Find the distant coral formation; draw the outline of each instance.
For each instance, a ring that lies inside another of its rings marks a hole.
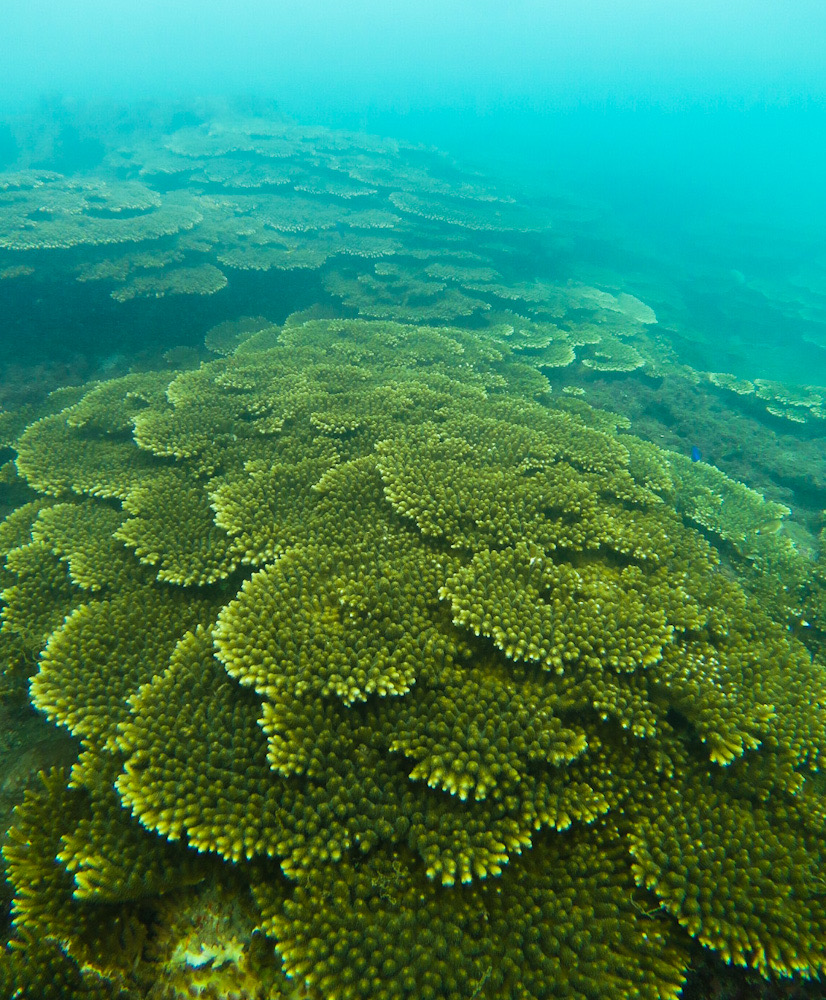
[[[222,110],[198,124],[164,131],[135,125],[108,138],[106,154],[93,173],[76,176],[25,166],[0,173],[0,280],[23,283],[54,275],[103,289],[118,303],[178,296],[214,296],[235,283],[265,277],[268,272],[297,272],[344,315],[411,323],[492,328],[510,332],[511,346],[540,368],[570,368],[585,385],[603,377],[674,376],[711,382],[729,403],[803,438],[811,428],[821,432],[826,413],[824,389],[719,372],[694,372],[668,320],[685,313],[673,288],[640,283],[639,294],[654,296],[656,308],[628,290],[629,276],[585,265],[558,267],[592,209],[547,203],[489,181],[432,148],[357,132],[313,127]],[[725,311],[744,293],[763,296],[781,314],[816,321],[806,338],[819,345],[816,322],[823,318],[817,273],[802,275],[786,291],[744,277],[720,303]],[[667,323],[663,332],[657,318],[662,308]]]
[[[287,996],[296,985],[318,1000],[678,997],[697,942],[768,977],[815,977],[826,971],[826,800],[816,774],[826,745],[823,581],[776,527],[788,511],[715,470],[633,437],[621,418],[592,408],[574,394],[552,396],[542,370],[579,346],[547,321],[493,324],[486,333],[369,319],[289,321],[279,329],[256,316],[209,332],[215,359],[189,371],[140,374],[92,384],[58,400],[14,440],[16,463],[3,489],[29,490],[2,525],[5,683],[29,692],[33,706],[79,741],[72,773],[51,771],[20,805],[4,853],[13,889],[13,937],[0,963],[3,996]],[[357,186],[383,183],[379,165],[346,145],[328,151],[352,164],[339,197],[362,201]],[[278,172],[298,136],[218,134],[228,152],[255,143]],[[163,157],[202,160],[217,138],[198,128],[181,133]],[[599,308],[651,324],[641,302],[614,295]],[[804,603],[815,626],[805,646],[786,626]],[[536,290],[543,302],[583,296],[581,287]],[[436,190],[414,206],[432,216],[445,194]],[[633,363],[617,337],[613,357],[623,367]],[[427,281],[453,280],[454,272],[431,270]]]

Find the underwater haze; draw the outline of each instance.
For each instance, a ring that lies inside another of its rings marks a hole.
[[[0,22],[0,773],[0,1000],[185,1000],[822,1000],[826,964],[826,383],[826,5],[812,0],[544,0],[479,1],[332,0],[3,0]]]
[[[468,162],[534,188],[585,198],[621,229],[631,260],[642,254],[646,267],[692,278],[685,292],[689,314],[685,347],[692,363],[768,378],[776,374],[798,381],[826,380],[822,331],[812,327],[812,307],[822,322],[823,287],[820,221],[826,214],[821,167],[826,149],[826,11],[819,2],[629,2],[399,3],[259,2],[103,3],[81,0],[68,4],[11,0],[4,6],[4,54],[0,103],[12,114],[38,100],[45,119],[64,103],[262,97],[301,122],[351,128],[438,145]],[[17,147],[8,127],[0,131],[0,161],[11,162]]]
[[[65,5],[11,0],[5,6],[4,97],[22,101],[44,92],[125,99],[249,93],[276,95],[298,114],[317,108],[338,112],[464,109],[504,113],[517,107],[540,111],[598,103],[619,107],[647,105],[673,109],[699,104],[709,107],[806,106],[822,100],[826,87],[822,50],[826,14],[814,0],[792,0],[782,6],[765,0],[736,0],[723,6],[703,0],[658,4],[650,0],[558,2],[515,0],[511,4],[446,2],[392,3],[359,0],[343,5],[317,0],[237,3],[187,0],[172,5],[153,0],[134,5],[80,0]]]

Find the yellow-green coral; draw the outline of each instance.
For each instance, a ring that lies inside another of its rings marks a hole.
[[[817,832],[806,831],[806,818],[793,797],[761,801],[744,786],[739,794],[724,790],[720,772],[709,777],[688,761],[681,761],[679,776],[647,786],[652,802],[629,839],[636,881],[654,892],[663,906],[701,943],[716,950],[725,961],[754,967],[764,975],[806,973],[819,965],[822,943],[819,921],[811,916],[822,908],[824,889],[818,856],[822,824]],[[779,887],[783,897],[782,907],[777,905]],[[769,933],[755,932],[762,925]]]
[[[111,293],[111,297],[119,302],[125,302],[138,297],[160,298],[168,295],[179,294],[212,295],[227,286],[227,279],[223,272],[212,264],[205,263],[197,266],[166,269],[133,276],[124,284],[120,286]]]
[[[169,592],[161,586],[149,583],[142,586],[124,587],[112,595],[77,607],[51,635],[43,651],[39,670],[32,682],[32,702],[52,720],[66,727],[74,734],[100,743],[114,740],[119,723],[129,717],[128,699],[139,687],[164,668],[179,635],[209,615],[211,600],[182,589]]]
[[[75,884],[72,874],[55,860],[62,847],[63,834],[73,830],[88,814],[85,792],[66,787],[66,776],[56,769],[46,774],[41,774],[40,786],[26,792],[23,802],[15,810],[14,822],[3,850],[9,879],[16,889],[11,914],[15,931],[43,943],[50,940],[60,944],[65,952],[82,964],[101,970],[110,970],[136,959],[147,931],[132,907],[119,901],[78,899],[74,894]]]
[[[758,532],[789,514],[789,509],[783,504],[766,501],[762,495],[742,484],[733,481],[714,466],[699,462],[693,462],[687,457],[669,452],[668,460],[677,493],[679,507],[692,521],[736,545],[744,542],[750,533]]]
[[[314,995],[345,998],[676,998],[685,977],[693,939],[768,976],[817,976],[826,971],[826,934],[817,869],[826,846],[826,808],[815,774],[826,743],[826,668],[786,629],[785,604],[758,605],[746,555],[759,528],[784,514],[741,484],[631,437],[621,420],[568,396],[554,406],[535,369],[502,329],[479,334],[385,322],[295,319],[250,335],[234,352],[184,373],[99,383],[26,430],[18,440],[18,469],[42,498],[14,513],[5,530],[5,629],[39,665],[30,687],[34,705],[86,743],[71,778],[49,777],[45,796],[28,799],[20,832],[8,850],[19,929],[67,939],[71,956],[99,956],[111,938],[91,914],[117,912],[139,934],[136,905],[166,921],[176,984],[193,954],[209,974],[226,961],[229,983],[277,982],[277,962]],[[227,920],[225,938],[193,953],[189,930],[172,946],[174,891],[184,914],[209,892],[189,885],[199,875],[252,891],[270,952],[260,971]],[[603,308],[645,323],[641,308],[614,296]],[[128,975],[155,975],[158,952],[147,950]],[[759,549],[767,568],[789,571],[780,551]]]
[[[44,1000],[111,1000],[114,986],[110,980],[88,966],[83,966],[66,954],[58,940],[24,931],[18,931],[10,943],[0,953],[0,994],[9,997]],[[113,995],[125,1000],[130,994],[122,991]]]
[[[328,291],[342,300],[344,304],[358,311],[359,315],[417,323],[452,322],[490,308],[487,303],[456,288],[448,288],[444,282],[434,279],[423,270],[395,263],[381,263],[375,265],[373,274],[363,273],[356,276],[333,272],[325,276],[325,286]]]
[[[230,860],[275,852],[283,812],[275,785],[267,781],[266,749],[263,740],[256,741],[258,702],[244,691],[232,699],[225,674],[213,658],[211,638],[203,627],[183,636],[172,653],[168,668],[142,687],[131,701],[131,717],[120,726],[119,745],[128,753],[128,763],[116,784],[124,804],[148,827],[175,841],[185,833],[189,843],[200,850],[214,850]],[[160,743],[167,747],[160,756],[154,750]]]
[[[514,204],[497,204],[493,207],[468,199],[453,199],[431,195],[408,192],[397,192],[390,195],[390,201],[400,212],[423,218],[431,222],[455,226],[473,230],[516,230],[525,232],[538,231],[547,228],[548,222],[539,212],[533,212]]]
[[[105,587],[113,588],[129,572],[129,564],[115,536],[124,519],[122,511],[86,499],[77,503],[58,503],[41,511],[31,529],[33,542],[42,542],[67,565],[71,582],[84,590],[97,591]]]
[[[536,662],[561,674],[566,663],[575,662],[602,672],[609,666],[617,670],[633,670],[659,661],[664,646],[672,641],[674,628],[660,606],[653,610],[649,604],[652,587],[636,566],[617,571],[585,565],[578,569],[546,560],[543,549],[518,542],[514,547],[478,553],[468,565],[445,581],[439,595],[450,601],[455,624],[469,628],[477,635],[487,635],[508,658]],[[598,638],[594,631],[594,620],[602,621]]]
[[[141,482],[157,466],[150,458],[119,437],[91,431],[81,434],[74,432],[70,422],[71,414],[61,413],[41,419],[30,425],[16,442],[18,471],[32,487],[47,495],[62,496],[72,493],[111,498],[123,498],[133,486]]]
[[[16,578],[15,582],[2,591],[3,609],[3,631],[16,634],[20,638],[33,662],[47,639],[73,609],[83,600],[82,591],[73,585],[66,567],[44,542],[32,542],[11,550],[6,559],[6,571]]]
[[[197,477],[176,468],[161,470],[144,484],[130,491],[123,502],[123,510],[130,516],[116,530],[115,537],[133,550],[143,564],[158,567],[157,580],[184,586],[211,584],[233,573],[240,556],[238,547],[221,527],[215,523],[209,496],[204,494],[202,483]]]
[[[192,227],[202,218],[191,198],[173,193],[162,199],[158,193],[137,181],[75,180],[54,174],[31,182],[0,189],[0,219],[2,223],[0,246],[15,250],[63,249],[81,245],[96,245],[157,239]]]
[[[322,865],[315,880],[299,887],[285,906],[264,882],[254,887],[267,931],[275,936],[287,970],[295,977],[309,981],[323,994],[356,1000],[365,988],[376,998],[419,997],[435,1000],[442,996],[564,996],[578,999],[631,995],[658,1000],[676,997],[682,984],[687,956],[670,939],[668,928],[648,918],[634,896],[619,836],[597,826],[587,839],[558,835],[530,851],[524,861],[475,889],[443,890],[424,879],[404,851],[376,851],[361,864]]]

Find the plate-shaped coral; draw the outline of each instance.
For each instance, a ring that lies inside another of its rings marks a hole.
[[[282,970],[323,998],[677,997],[686,974],[691,938],[767,976],[817,975],[826,969],[826,925],[818,867],[826,847],[826,809],[813,777],[826,742],[826,668],[720,564],[719,550],[785,514],[754,492],[617,431],[617,420],[568,397],[555,407],[504,336],[355,320],[317,321],[250,333],[235,350],[192,371],[95,383],[62,410],[31,424],[17,442],[17,470],[42,497],[11,514],[5,532],[5,630],[38,664],[30,685],[33,705],[86,743],[69,781],[56,772],[21,805],[6,855],[15,892],[13,923],[37,984],[56,961],[44,942],[60,942],[71,976],[155,984],[181,981],[173,946],[140,952],[135,941],[159,920],[169,941],[190,940],[217,983],[224,963],[229,981],[273,983]],[[208,943],[196,943],[190,915],[214,897]],[[729,497],[730,517],[709,515],[715,495]],[[234,904],[252,888],[257,916]],[[262,952],[249,937],[254,922],[269,941]],[[6,975],[21,976],[16,957],[6,957]]]

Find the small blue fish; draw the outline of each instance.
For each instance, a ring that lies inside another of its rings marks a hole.
[[[690,456],[692,462],[696,462],[700,461],[702,457],[701,452],[698,446],[695,445],[691,447]]]

